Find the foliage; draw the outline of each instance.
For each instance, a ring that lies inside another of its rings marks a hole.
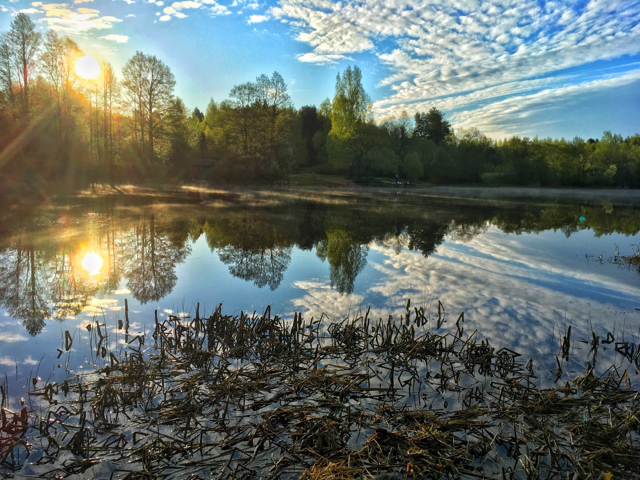
[[[76,76],[74,66],[83,53],[73,40],[54,31],[37,32],[35,23],[24,13],[17,14],[7,31],[0,34],[0,196],[15,190],[13,198],[67,191],[95,182],[208,180],[216,183],[279,182],[302,168],[325,174],[348,174],[355,178],[388,177],[417,182],[466,184],[483,182],[529,186],[640,187],[640,135],[625,137],[605,131],[601,139],[534,139],[515,137],[494,142],[475,128],[453,132],[445,113],[434,107],[411,117],[406,113],[376,123],[371,115],[372,101],[363,86],[362,71],[353,65],[337,75],[334,98],[324,100],[319,107],[309,105],[294,109],[284,78],[277,72],[232,87],[227,100],[217,102],[211,99],[205,110],[187,108],[173,93],[176,82],[171,69],[155,56],[136,51],[123,68],[120,80],[111,65],[103,62],[100,77],[89,81]]]

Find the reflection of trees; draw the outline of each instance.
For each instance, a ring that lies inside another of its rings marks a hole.
[[[323,260],[328,259],[330,266],[330,276],[331,286],[336,288],[341,293],[351,294],[353,292],[355,280],[358,274],[363,270],[366,265],[366,259],[369,249],[358,242],[346,231],[337,229],[327,233],[327,239],[319,242],[315,249],[318,257]]]
[[[156,225],[155,214],[144,215],[139,223],[132,232],[126,250],[126,261],[127,265],[125,273],[127,280],[127,286],[131,291],[134,297],[143,304],[152,301],[157,301],[171,292],[177,281],[175,270],[177,264],[183,262],[190,251],[190,246],[185,244],[187,235],[183,236],[184,240],[166,225]]]
[[[278,227],[271,222],[271,216],[263,213],[259,215],[246,214],[230,216],[225,222],[207,222],[205,229],[208,244],[212,249],[217,247],[220,260],[228,266],[231,274],[246,281],[253,281],[255,285],[261,288],[268,286],[272,291],[278,288],[291,261],[292,246],[281,245],[286,242],[280,235]]]
[[[46,299],[46,274],[41,254],[37,254],[33,246],[24,247],[18,244],[15,249],[6,249],[0,253],[0,299],[11,316],[22,320],[25,327],[31,336],[35,336],[42,330],[45,324],[45,319],[49,317],[51,312]]]
[[[177,282],[176,265],[185,260],[190,250],[189,244],[205,234],[207,242],[234,276],[274,290],[279,287],[290,264],[293,246],[307,250],[315,247],[319,258],[328,260],[331,285],[342,293],[352,293],[356,279],[366,265],[369,242],[383,242],[397,253],[406,248],[431,255],[449,234],[456,241],[466,241],[482,234],[490,224],[506,233],[529,233],[553,229],[569,235],[590,228],[597,236],[616,232],[631,235],[640,232],[640,213],[637,208],[595,203],[576,205],[471,204],[453,205],[448,201],[434,201],[426,208],[423,204],[362,202],[341,204],[307,201],[258,207],[216,208],[214,218],[204,222],[204,217],[188,218],[184,211],[156,210],[154,215],[135,213],[131,216],[108,214],[65,213],[59,217],[49,212],[13,219],[12,225],[0,225],[0,265],[0,303],[34,335],[41,330],[48,318],[62,320],[82,312],[95,295],[108,295],[120,288],[123,278],[137,300],[143,303],[158,300],[171,292]],[[98,252],[104,262],[101,274],[91,277],[81,267],[82,256],[87,249]],[[41,225],[60,225],[54,230],[42,229]]]
[[[50,263],[51,272],[49,288],[49,296],[52,307],[52,317],[58,320],[63,320],[67,318],[72,317],[80,313],[96,293],[98,289],[96,283],[84,277],[77,275],[78,271],[77,259],[73,255],[69,255],[63,252],[55,255]]]
[[[229,270],[232,275],[247,281],[253,281],[256,286],[262,288],[268,285],[272,291],[278,288],[291,261],[291,247],[254,248],[248,249],[238,248],[228,245],[219,251],[219,257],[222,262],[229,266]]]

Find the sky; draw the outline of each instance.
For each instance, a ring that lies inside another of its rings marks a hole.
[[[191,0],[174,2],[167,0],[51,0],[0,0],[0,31],[6,31],[17,12],[27,13],[43,31],[50,27],[73,38],[85,52],[112,63],[118,73],[136,50],[155,55],[170,67],[176,78],[176,92],[190,108],[205,110],[211,97],[218,102],[227,98],[231,88],[277,70],[284,78],[295,106],[316,105],[333,96],[336,75],[352,64],[362,69],[364,87],[372,99],[374,115],[380,120],[406,112],[411,116],[434,106],[443,111],[456,130],[474,127],[496,140],[514,135],[545,138],[600,138],[606,129],[624,136],[640,133],[640,0],[392,0],[344,1],[318,0]]]

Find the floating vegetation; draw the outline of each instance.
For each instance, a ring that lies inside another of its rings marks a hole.
[[[29,394],[33,406],[14,413],[5,407],[5,393],[2,389],[2,429],[0,456],[3,477],[152,479],[157,478],[274,479],[337,480],[379,478],[554,478],[583,479],[640,478],[640,403],[626,372],[612,366],[603,375],[595,372],[597,349],[604,343],[592,332],[590,361],[582,374],[568,379],[561,366],[572,354],[570,330],[562,338],[556,369],[548,375],[510,349],[498,349],[464,330],[464,315],[458,316],[453,333],[437,333],[447,314],[439,302],[437,318],[430,318],[422,308],[411,308],[409,301],[402,317],[374,320],[367,314],[331,323],[326,318],[306,319],[297,314],[289,321],[271,313],[224,316],[220,307],[208,318],[171,317],[156,323],[152,336],[127,336],[128,347],[120,357],[100,347],[108,330],[98,323],[91,330],[100,336],[97,351],[105,366],[59,383],[35,383]],[[638,360],[632,345],[615,344],[632,364]]]

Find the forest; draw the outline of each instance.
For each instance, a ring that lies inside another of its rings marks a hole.
[[[0,166],[2,189],[21,188],[42,191],[70,191],[95,183],[183,182],[198,179],[220,184],[285,182],[293,172],[348,176],[356,180],[371,178],[398,178],[412,183],[547,186],[640,187],[640,133],[626,138],[606,131],[600,139],[547,139],[514,137],[501,140],[490,139],[476,129],[454,130],[443,112],[433,106],[429,111],[387,119],[374,118],[371,99],[363,87],[361,69],[352,65],[337,75],[334,97],[314,106],[295,108],[287,91],[287,82],[277,71],[233,87],[226,100],[210,100],[206,108],[189,110],[175,93],[176,81],[170,67],[157,57],[138,52],[128,60],[119,76],[108,62],[101,62],[99,76],[87,79],[76,73],[76,64],[84,55],[74,40],[51,30],[41,34],[27,14],[16,15],[8,31],[0,33]]]

